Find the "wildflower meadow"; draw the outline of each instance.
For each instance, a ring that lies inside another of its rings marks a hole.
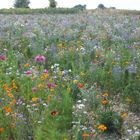
[[[0,140],[140,140],[140,15],[126,14],[120,13],[115,10],[96,10],[92,11],[88,10],[86,11],[67,14],[24,14],[20,15],[12,14],[0,14]]]

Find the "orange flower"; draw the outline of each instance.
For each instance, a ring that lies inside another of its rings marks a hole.
[[[9,113],[13,110],[9,107],[5,106],[4,108],[6,113]]]
[[[17,89],[17,87],[14,83],[12,86],[13,89]]]
[[[31,80],[35,80],[35,79],[34,75],[32,78],[31,76]]]
[[[87,133],[83,133],[82,136],[84,137],[88,137],[91,136]]]
[[[84,86],[84,84],[80,83],[78,83],[77,87],[79,88],[83,88]]]
[[[48,102],[50,102],[52,98],[54,95],[55,94],[51,94],[49,95],[48,96]]]
[[[27,63],[23,65],[25,66],[23,67],[29,67],[29,63]]]
[[[0,133],[4,131],[5,129],[2,127],[0,127]]]
[[[7,95],[11,98],[15,97],[12,95],[14,94],[9,93]]]
[[[108,104],[108,101],[105,99],[104,99],[100,102],[104,105]]]
[[[104,124],[100,124],[98,127],[98,129],[102,131],[106,131],[107,129],[107,128]]]
[[[43,73],[45,74],[42,74],[40,78],[42,79],[40,80],[44,80],[48,78],[49,74],[47,73]]]
[[[4,84],[2,87],[5,91],[10,92],[11,90],[12,89],[8,87],[7,84]]]
[[[13,101],[9,103],[12,105],[16,103],[16,102],[15,98],[14,100],[11,100]]]

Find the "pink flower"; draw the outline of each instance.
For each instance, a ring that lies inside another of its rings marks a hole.
[[[35,88],[34,86],[32,89],[32,92],[36,92],[37,90],[36,86]]]
[[[45,62],[45,57],[42,55],[38,55],[35,57],[35,61],[38,62]]]
[[[45,74],[48,74],[48,70],[46,68],[44,71]]]
[[[28,69],[25,73],[27,76],[31,74],[31,71],[29,70]]]
[[[0,55],[0,60],[6,60],[6,56],[2,55]]]

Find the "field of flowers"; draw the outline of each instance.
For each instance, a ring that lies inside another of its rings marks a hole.
[[[33,15],[0,15],[0,140],[140,140],[140,15],[126,15],[113,12],[99,11],[86,11],[82,13],[72,14],[56,14],[48,15],[43,14]]]

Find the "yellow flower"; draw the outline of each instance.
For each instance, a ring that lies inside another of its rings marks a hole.
[[[38,84],[38,88],[44,88],[44,85],[42,84]]]
[[[68,94],[69,93],[71,92],[71,88],[68,87],[67,90]]]
[[[114,60],[112,63],[113,65],[117,63],[115,62]]]
[[[109,94],[106,92],[107,93],[103,93],[102,96],[104,97],[108,97]]]
[[[83,71],[82,73],[81,71],[80,76],[82,76],[82,77],[86,75]]]
[[[60,86],[65,87],[65,85],[63,84]]]
[[[133,48],[139,48],[139,46],[135,45],[134,44]]]
[[[121,117],[124,118],[128,116],[128,113],[126,112],[121,112]]]
[[[33,97],[32,100],[33,102],[34,100],[34,102],[38,100],[38,98],[37,97]]]
[[[62,76],[62,71],[59,71],[58,74],[60,76]]]
[[[111,74],[111,71],[109,69],[108,74]]]
[[[128,97],[124,100],[129,103],[132,101],[129,97]]]
[[[50,94],[49,96],[48,94],[48,102],[50,102],[52,98],[53,96],[54,98],[54,94]]]
[[[54,89],[52,88],[51,87],[50,92],[54,92]]]
[[[124,64],[127,65],[130,63],[127,61],[125,61]]]
[[[73,83],[76,84],[78,83],[78,80],[73,80]]]

